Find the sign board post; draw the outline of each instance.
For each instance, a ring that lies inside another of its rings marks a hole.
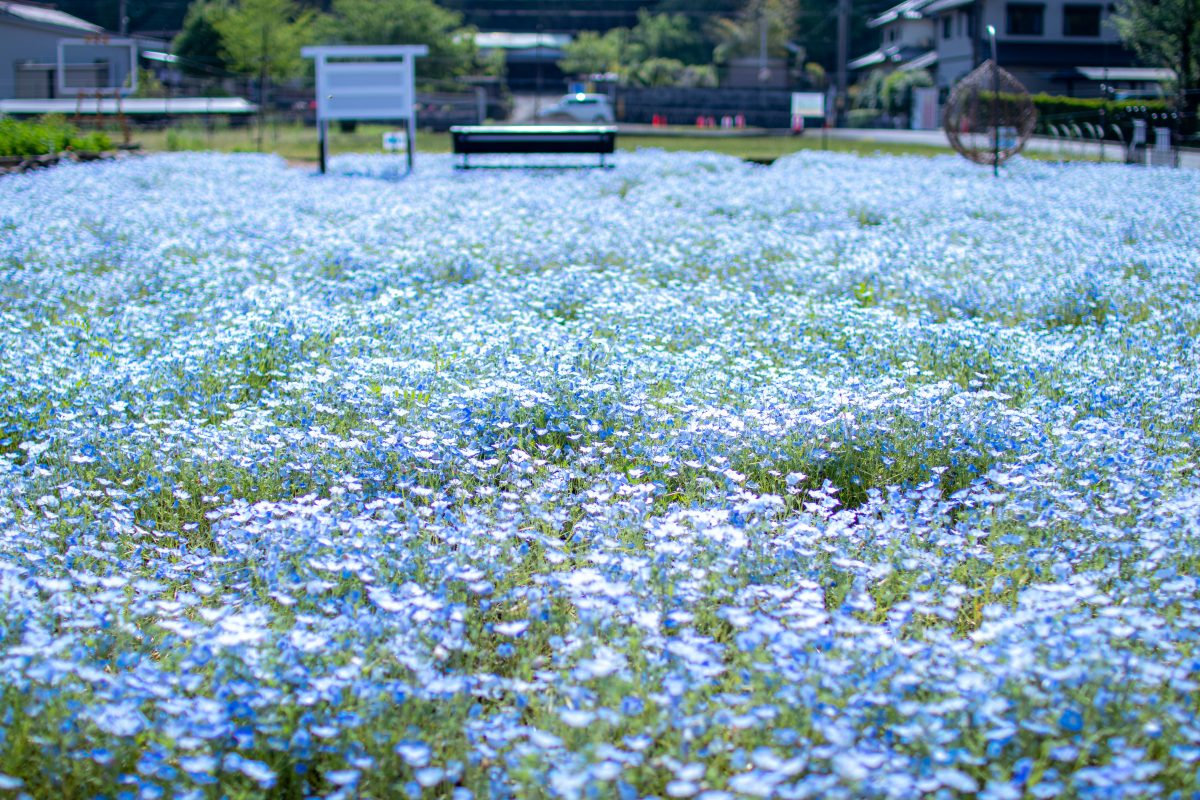
[[[415,58],[428,55],[427,45],[382,45],[378,46],[327,46],[302,48],[302,56],[316,60],[316,78],[317,122],[319,143],[320,171],[325,174],[328,154],[328,122],[336,120],[405,120],[407,136],[407,166],[411,173],[415,146]]]
[[[791,108],[792,128],[794,132],[804,131],[804,118],[819,118],[823,120],[825,116],[825,94],[818,92],[793,92],[791,96]]]

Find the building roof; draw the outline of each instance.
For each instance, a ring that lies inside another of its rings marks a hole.
[[[1133,81],[1164,82],[1173,81],[1176,76],[1174,70],[1161,68],[1129,67],[1093,67],[1079,66],[1074,69],[1089,81]]]
[[[858,70],[888,62],[903,70],[923,68],[937,62],[937,51],[929,51],[906,44],[894,44],[883,47],[849,62],[846,67],[851,70]]]
[[[933,0],[921,10],[926,15],[934,14],[972,4],[976,0]]]
[[[938,52],[935,50],[931,50],[902,64],[898,68],[899,71],[904,72],[930,68],[938,62]]]
[[[560,49],[572,42],[572,37],[566,34],[526,32],[480,32],[475,34],[475,43],[479,49],[526,50],[541,48]]]
[[[119,103],[114,99],[17,99],[0,100],[0,114],[29,115],[40,115],[52,113],[68,114],[72,113],[114,115],[119,112],[129,116],[147,115],[156,116],[210,114],[248,115],[256,112],[258,107],[239,97],[197,97],[193,98],[126,98]]]
[[[868,21],[867,26],[873,28],[884,25],[899,19],[921,19],[922,15],[922,9],[933,1],[931,0],[905,0]]]
[[[9,18],[41,26],[57,28],[78,33],[102,33],[104,28],[57,9],[5,0],[0,0],[0,19]]]

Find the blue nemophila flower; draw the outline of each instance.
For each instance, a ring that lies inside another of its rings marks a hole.
[[[1200,488],[1196,480],[1200,308],[1194,295],[1200,190],[1195,174],[1018,162],[999,183],[954,159],[865,159],[807,152],[760,169],[719,155],[624,153],[614,172],[455,174],[449,157],[431,156],[403,183],[372,179],[393,162],[345,156],[323,180],[264,156],[163,156],[0,179],[0,375],[0,440],[0,754],[14,754],[0,786],[37,796],[61,793],[61,765],[103,794],[195,796],[277,790],[312,796],[594,797],[899,796],[954,793],[1135,796],[1189,792],[1195,781]]]

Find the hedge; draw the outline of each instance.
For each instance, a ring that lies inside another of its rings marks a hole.
[[[0,118],[0,156],[30,156],[61,152],[69,150],[96,152],[112,149],[112,141],[105,133],[97,131],[84,133],[64,121],[56,119],[44,119],[33,123]]]

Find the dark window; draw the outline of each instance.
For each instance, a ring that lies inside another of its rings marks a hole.
[[[1077,37],[1099,37],[1101,27],[1101,5],[1064,5],[1063,32],[1064,36]]]
[[[1010,3],[1007,6],[1007,33],[1011,35],[1042,35],[1043,29],[1044,6],[1040,4]]]
[[[942,18],[942,33],[943,39],[950,39],[952,35],[952,16],[948,14]]]
[[[976,35],[975,13],[973,9],[966,12],[967,24],[967,30],[968,36],[974,39]]]

